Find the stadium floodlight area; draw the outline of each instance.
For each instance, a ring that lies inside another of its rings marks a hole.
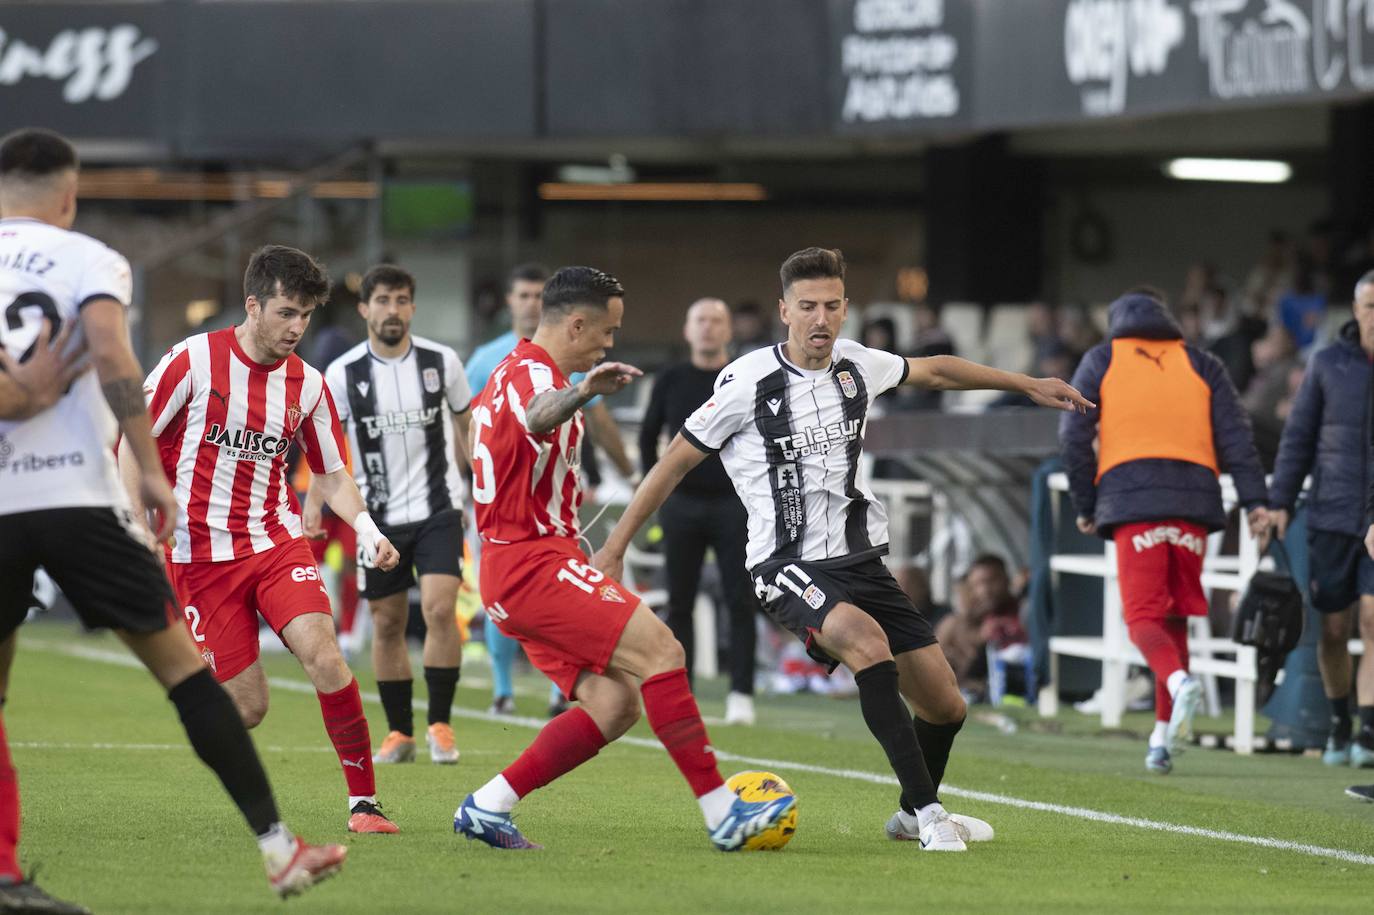
[[[1176,158],[1167,162],[1164,167],[1165,174],[1174,179],[1183,180],[1243,183],[1277,184],[1287,182],[1292,177],[1292,167],[1286,162],[1275,160],[1229,159],[1220,158]]]

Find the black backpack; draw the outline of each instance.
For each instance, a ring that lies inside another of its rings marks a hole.
[[[1257,703],[1264,704],[1273,692],[1274,682],[1288,655],[1299,643],[1303,631],[1305,608],[1302,592],[1292,578],[1290,560],[1282,543],[1275,539],[1272,544],[1281,558],[1280,569],[1274,572],[1257,571],[1253,575],[1240,601],[1232,628],[1231,637],[1236,643],[1256,647],[1258,664]]]

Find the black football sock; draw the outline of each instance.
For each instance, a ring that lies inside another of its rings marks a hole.
[[[167,696],[176,707],[192,747],[203,762],[214,771],[256,835],[264,835],[278,822],[279,816],[270,785],[253,743],[231,698],[207,670],[202,670],[173,687]]]
[[[1331,732],[1333,736],[1347,740],[1352,736],[1352,723],[1349,705],[1349,695],[1336,698],[1328,698],[1331,712]]]
[[[1366,706],[1362,705],[1358,707],[1359,731],[1358,740],[1365,749],[1374,749],[1374,706]]]
[[[390,731],[395,731],[409,737],[413,737],[413,714],[412,710],[413,682],[410,678],[402,680],[377,681],[378,690]]]
[[[426,666],[423,670],[429,696],[428,713],[428,724],[449,723],[451,718],[453,700],[456,686],[460,678],[460,667],[432,667]]]
[[[954,739],[964,724],[964,719],[948,724],[932,724],[917,716],[912,716],[915,731],[931,781],[937,791],[942,781]]]
[[[904,811],[914,814],[918,809],[938,801],[935,785],[926,764],[910,714],[898,691],[898,671],[894,661],[886,660],[855,673],[862,713],[868,727],[883,748],[902,788],[900,803]]]

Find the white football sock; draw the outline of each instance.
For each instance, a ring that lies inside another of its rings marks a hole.
[[[707,828],[713,830],[725,819],[737,797],[726,785],[722,785],[697,798],[701,810],[705,818]]]
[[[1156,720],[1147,745],[1151,748],[1165,746],[1167,742],[1167,722]]]
[[[297,850],[297,842],[294,836],[280,821],[272,825],[267,832],[256,838],[263,857],[274,872],[282,870],[290,863]]]
[[[1189,677],[1189,673],[1181,669],[1170,674],[1166,682],[1166,685],[1171,697],[1176,696],[1180,685]]]
[[[924,828],[937,813],[945,812],[943,806],[938,802],[927,805],[917,810],[916,814],[919,827]]]
[[[366,802],[375,806],[378,804],[375,796],[354,796],[350,795],[348,799],[348,808],[351,812],[355,806],[360,802]]]
[[[476,806],[484,810],[501,813],[508,813],[513,810],[519,798],[503,775],[499,774],[472,795]]]

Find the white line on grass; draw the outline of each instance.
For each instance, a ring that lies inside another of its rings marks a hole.
[[[1256,836],[1127,816],[1085,808],[1042,802],[993,793],[960,788],[946,783],[939,788],[944,794],[1010,807],[1062,815],[1096,822],[1293,852],[1355,864],[1374,865],[1374,856],[1351,851],[1263,836]],[[858,770],[833,768],[786,760],[773,760],[730,753],[716,749],[717,758],[769,769],[798,771],[856,781],[893,786],[900,784],[894,776]],[[27,643],[30,647],[122,666],[140,668],[142,664],[130,654],[78,645]],[[456,707],[453,711],[456,717],[502,723],[537,730],[547,722],[536,718],[493,715]],[[316,693],[310,683],[270,676],[269,683],[276,688],[307,694]],[[663,748],[657,740],[624,735],[617,743],[658,750]],[[363,698],[374,703],[380,703],[380,697],[372,693],[362,693]],[[424,708],[422,700],[414,700],[415,708]]]

